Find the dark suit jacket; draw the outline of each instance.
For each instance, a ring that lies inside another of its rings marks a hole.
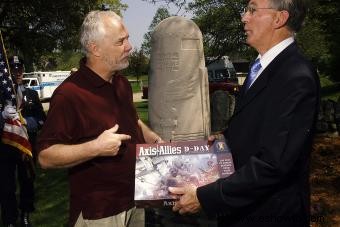
[[[43,109],[42,103],[41,103],[37,92],[34,90],[27,88],[23,91],[23,99],[22,110],[21,112],[23,117],[27,119],[29,117],[33,118],[35,121],[37,125],[37,127],[31,128],[32,127],[27,127],[29,139],[29,141],[32,145],[33,153],[35,153],[35,148],[37,133],[42,127],[42,126],[46,119],[46,115]]]
[[[293,43],[277,56],[265,69],[247,92],[242,89],[236,104],[235,111],[225,135],[232,152],[236,171],[230,176],[197,189],[197,195],[203,209],[208,215],[218,216],[219,226],[309,226],[309,163],[315,122],[317,114],[319,99],[319,81],[316,71],[304,57],[299,53],[296,43]]]
[[[24,88],[26,89],[23,92],[23,104],[22,113],[23,117],[33,117],[38,121],[42,121],[43,123],[46,119],[46,115],[44,111],[37,92],[34,90],[28,88]]]

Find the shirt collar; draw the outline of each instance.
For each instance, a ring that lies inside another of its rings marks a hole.
[[[278,55],[286,48],[292,43],[294,42],[294,38],[292,37],[290,37],[286,39],[277,44],[270,49],[263,55],[259,55],[258,58],[260,58],[260,62],[262,67],[261,70],[262,71],[272,62],[277,55]]]
[[[80,67],[79,72],[83,75],[81,76],[85,76],[93,86],[98,87],[105,86],[103,85],[110,84],[110,85],[112,84],[102,78],[96,73],[88,67],[86,65],[86,59],[85,57],[80,60]]]

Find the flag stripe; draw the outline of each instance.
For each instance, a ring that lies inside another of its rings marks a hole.
[[[28,142],[26,138],[25,138],[12,133],[6,132],[4,132],[2,138],[3,139],[12,139],[19,143],[20,143],[26,147],[30,147],[30,145],[29,140]]]
[[[2,142],[5,144],[7,144],[17,148],[21,151],[23,152],[31,157],[32,157],[31,149],[26,147],[21,144],[9,139],[2,138]]]
[[[28,136],[26,128],[21,123],[22,119],[13,120],[5,119],[4,126],[2,135],[2,139],[3,143],[10,145],[17,148],[20,151],[32,156],[31,150],[31,146],[28,140]],[[2,94],[3,101],[8,104],[15,105],[16,103],[16,96],[13,85],[13,82],[10,75],[10,70],[3,41],[1,30],[0,31],[0,87]]]
[[[8,122],[6,121],[3,128],[3,132],[6,132],[16,134],[21,137],[26,137],[28,132],[24,131],[23,126],[20,126],[12,124],[12,122]]]
[[[9,145],[13,146],[19,149],[19,150],[32,157],[31,146],[31,145],[28,140],[28,137],[26,129],[22,126],[12,125],[16,121],[6,120],[5,123],[3,130],[2,137],[2,142]],[[19,124],[21,123],[17,122],[15,123],[21,125]]]

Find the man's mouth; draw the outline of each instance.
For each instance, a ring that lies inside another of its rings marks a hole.
[[[252,32],[248,29],[244,29],[245,34],[248,36],[250,36],[248,35]]]

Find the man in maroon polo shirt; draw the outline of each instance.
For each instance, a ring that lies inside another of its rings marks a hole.
[[[144,211],[134,208],[134,170],[136,154],[135,149],[136,143],[153,143],[161,141],[160,137],[152,131],[139,119],[133,104],[132,89],[127,79],[117,72],[129,66],[128,57],[132,48],[128,40],[129,34],[120,17],[111,11],[92,11],[86,17],[82,25],[80,40],[86,56],[80,63],[79,70],[66,79],[55,91],[51,101],[47,119],[38,141],[39,161],[43,168],[69,168],[70,198],[70,226],[144,226]]]

